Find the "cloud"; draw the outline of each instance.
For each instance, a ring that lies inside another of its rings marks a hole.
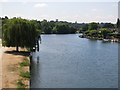
[[[94,9],[91,10],[94,12],[96,12],[98,10],[94,8]]]
[[[0,2],[8,2],[8,0],[0,0]]]
[[[13,16],[18,17],[24,17],[24,15],[20,13],[17,13]]]
[[[118,7],[118,4],[113,4],[112,6],[114,7]]]
[[[40,4],[36,4],[33,6],[38,8],[39,7],[46,7],[48,5],[44,3],[38,3]]]

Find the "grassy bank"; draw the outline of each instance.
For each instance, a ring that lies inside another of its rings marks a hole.
[[[29,88],[30,86],[29,87],[30,83],[29,85],[30,81],[30,62],[29,57],[24,57],[26,58],[22,58],[22,62],[18,63],[19,65],[19,74],[20,78],[18,80],[16,84],[17,84],[18,88]]]

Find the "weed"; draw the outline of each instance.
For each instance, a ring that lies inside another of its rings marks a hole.
[[[25,61],[18,64],[22,67],[25,66],[30,66],[30,62],[29,61]]]
[[[21,71],[20,74],[21,77],[28,79],[30,78],[30,72],[26,71],[28,72],[25,72]]]
[[[28,86],[29,85],[25,85],[22,81],[22,79],[19,79],[17,83],[19,89],[20,88],[24,88]]]

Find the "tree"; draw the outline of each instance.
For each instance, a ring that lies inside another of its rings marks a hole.
[[[114,28],[114,24],[110,23],[105,23],[103,27],[104,28]]]
[[[86,31],[85,33],[87,36],[96,37],[98,36],[98,31],[96,30],[88,30],[90,31]]]
[[[56,30],[58,34],[66,34],[70,33],[69,30],[69,26],[64,24],[59,24],[56,26]]]
[[[3,46],[12,47],[16,47],[16,51],[19,51],[19,48],[17,47],[26,47],[31,49],[32,51],[32,49],[35,45],[36,41],[36,39],[39,35],[39,34],[36,29],[35,22],[33,21],[31,21],[19,18],[15,18],[11,19],[8,19],[4,25],[3,26],[3,40],[2,38],[3,42]]]
[[[87,31],[88,29],[88,24],[86,24],[82,26],[82,31]]]
[[[112,32],[108,29],[100,29],[102,37],[106,39],[106,38],[110,36],[108,35]]]
[[[118,31],[120,34],[120,21],[118,17],[117,21],[117,25]]]
[[[117,28],[120,28],[120,21],[118,17],[117,22]]]
[[[98,24],[94,22],[93,22],[89,24],[89,30],[97,30],[98,26]]]
[[[52,29],[49,24],[50,23],[46,21],[48,20],[43,20],[41,23],[41,27],[43,32],[46,34],[51,34],[52,30]]]
[[[6,17],[5,15],[5,19],[8,19],[7,15]]]
[[[77,29],[75,28],[76,27],[70,26],[68,31],[70,31],[68,32],[72,34],[76,33]]]

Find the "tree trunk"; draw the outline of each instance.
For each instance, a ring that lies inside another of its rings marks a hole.
[[[19,47],[17,45],[16,47],[16,51],[18,52],[19,51]]]

